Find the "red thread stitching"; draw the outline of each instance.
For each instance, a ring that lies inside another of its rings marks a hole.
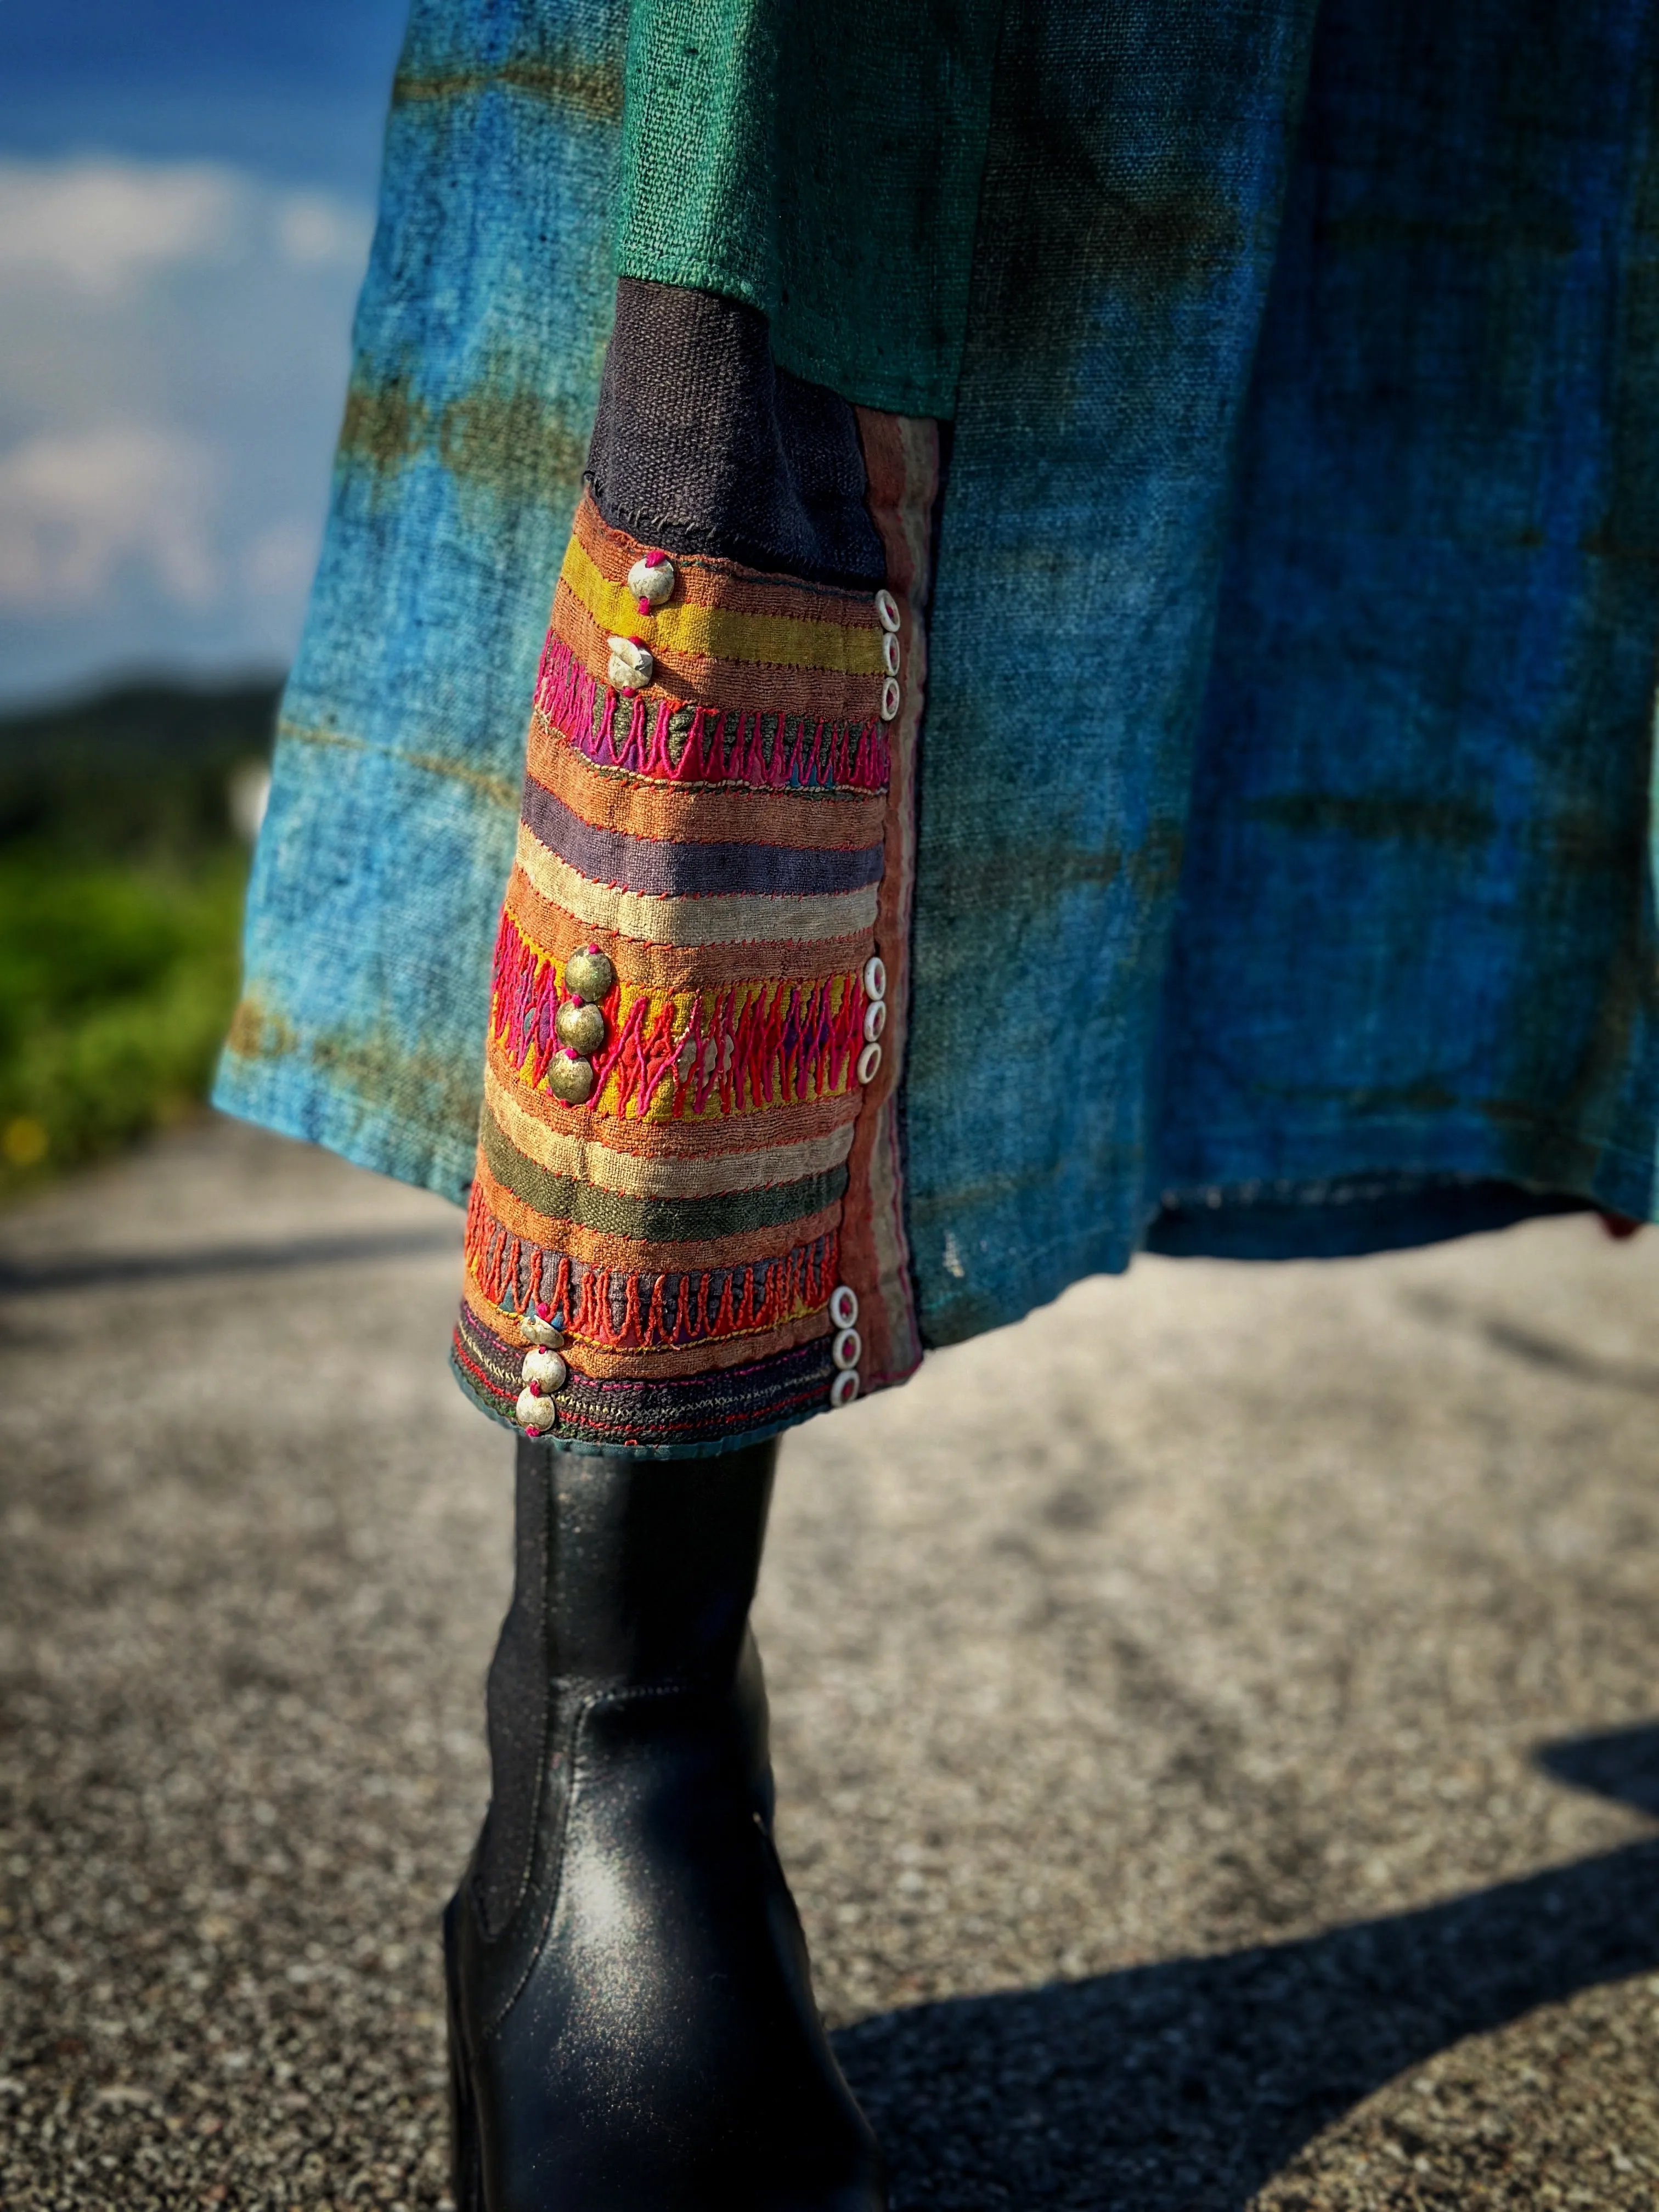
[[[499,1308],[522,1312],[556,1255],[557,1271],[554,1296],[544,1298],[556,1315],[563,1314],[568,1334],[599,1349],[624,1351],[680,1348],[738,1334],[761,1334],[825,1306],[839,1277],[839,1235],[833,1230],[786,1255],[697,1273],[600,1269],[566,1255],[555,1255],[508,1231],[491,1213],[477,1183],[469,1198],[465,1243],[468,1267],[483,1296]]]
[[[647,1116],[665,1085],[672,1090],[671,1119],[706,1115],[713,1104],[722,1115],[805,1103],[847,1090],[861,1043],[867,998],[857,976],[725,986],[696,997],[685,1028],[676,1036],[674,1002],[639,996],[619,1023],[616,1020],[617,990],[605,1000],[608,1040],[593,1056],[596,1098],[614,1073],[617,1086],[612,1112]],[[525,939],[510,913],[503,911],[496,940],[491,997],[492,1034],[539,1086],[557,1046],[554,1025],[562,993],[555,962]]]
[[[675,700],[618,693],[591,674],[566,644],[550,629],[538,669],[534,704],[564,739],[595,763],[672,783],[734,782],[760,788],[884,792],[890,776],[890,747],[886,726],[878,718],[859,726],[767,714],[757,710],[689,706]],[[683,710],[692,719],[677,755],[671,745],[670,720]],[[764,726],[775,725],[769,757]],[[782,733],[793,720],[794,734],[786,743]]]

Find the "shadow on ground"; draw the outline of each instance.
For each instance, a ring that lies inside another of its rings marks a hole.
[[[1383,2085],[1464,2038],[1489,2033],[1547,2003],[1659,1966],[1659,1841],[1644,1842],[1431,1908],[1349,1926],[1307,1941],[1134,1969],[1071,1984],[934,2004],[875,2017],[836,2038],[842,2064],[884,2144],[892,2178],[893,2211],[986,2212],[1000,2206],[1152,2212],[1239,2212],[1300,2148]],[[1559,1779],[1659,1813],[1659,1724],[1544,1747],[1538,1762]]]
[[[146,1252],[19,1264],[0,1258],[0,1297],[55,1291],[206,1279],[224,1275],[259,1274],[340,1264],[389,1261],[447,1254],[456,1248],[456,1239],[447,1225],[440,1228],[307,1238],[277,1243],[255,1243],[157,1253]]]

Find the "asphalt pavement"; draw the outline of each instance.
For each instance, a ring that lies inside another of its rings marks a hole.
[[[888,2147],[896,2212],[1243,2212],[1659,2205],[1659,1231],[1618,1246],[1583,1217],[1419,1252],[1314,1266],[1143,1261],[996,1335],[933,1358],[911,1386],[817,1421],[787,1441],[757,1620],[774,1697],[781,1838],[844,2064]],[[0,1216],[0,2203],[11,2212],[113,2207],[435,2207],[446,2202],[437,1917],[483,1806],[483,1676],[509,1585],[510,1443],[460,1400],[444,1367],[460,1233],[453,1210],[298,1146],[209,1121]]]

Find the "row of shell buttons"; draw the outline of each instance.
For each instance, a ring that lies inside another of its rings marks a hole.
[[[881,957],[872,954],[865,964],[861,979],[866,1002],[863,1022],[864,1043],[857,1063],[856,1074],[860,1087],[872,1082],[881,1064],[882,1051],[879,1041],[887,1023],[887,974]]]
[[[614,689],[629,695],[644,689],[653,682],[655,672],[654,655],[642,637],[614,635],[608,636],[608,681]],[[649,550],[632,566],[627,574],[627,586],[642,616],[650,616],[672,596],[678,578],[673,562],[661,550]]]
[[[899,680],[901,650],[899,635],[902,622],[901,610],[893,593],[884,587],[875,593],[874,606],[883,633],[881,647],[884,676],[879,709],[884,720],[891,721],[899,714],[902,690]]]
[[[522,1359],[521,1376],[526,1386],[516,1403],[516,1415],[527,1437],[536,1438],[556,1424],[557,1415],[553,1399],[568,1382],[568,1368],[562,1355],[565,1337],[549,1305],[540,1302],[520,1318],[520,1336],[529,1346]]]
[[[859,1299],[850,1285],[842,1284],[831,1293],[828,1310],[835,1333],[831,1344],[831,1355],[836,1370],[830,1387],[830,1404],[836,1408],[849,1403],[860,1394],[860,1382],[857,1369],[863,1351],[862,1340],[855,1325],[859,1312]]]
[[[880,704],[881,717],[888,722],[896,719],[902,702],[900,632],[902,615],[894,594],[884,586],[875,594],[875,608],[882,631],[881,651],[884,673]],[[607,636],[608,681],[617,690],[631,694],[649,686],[655,674],[655,658],[643,637],[617,634]],[[647,552],[628,572],[627,585],[641,615],[649,616],[672,597],[678,580],[674,566],[666,555],[654,550]]]

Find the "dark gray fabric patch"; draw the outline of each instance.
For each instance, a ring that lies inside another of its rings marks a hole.
[[[843,398],[775,368],[765,317],[739,302],[678,287],[625,278],[617,284],[616,319],[605,368],[585,481],[608,524],[672,552],[711,554],[830,585],[873,588],[884,581],[884,566],[879,540],[865,507],[866,477],[853,408]]]

